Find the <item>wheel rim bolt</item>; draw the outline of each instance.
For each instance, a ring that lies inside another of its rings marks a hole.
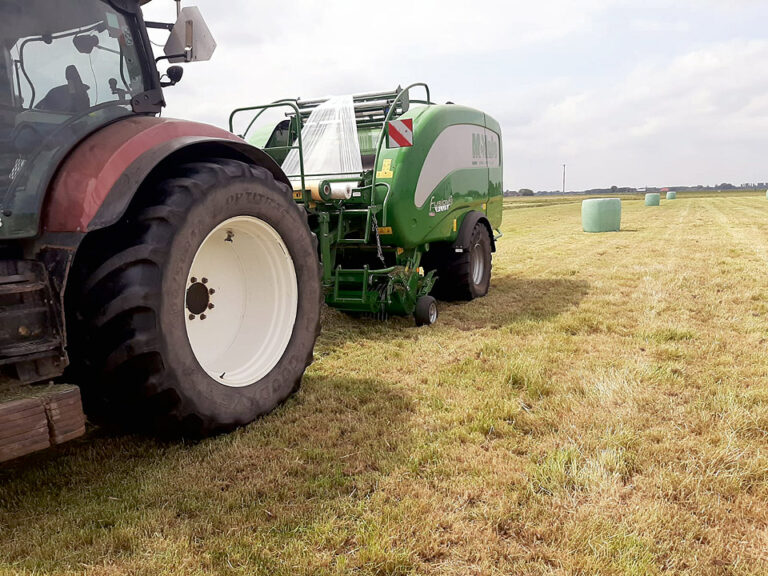
[[[213,303],[209,303],[208,305],[208,309],[210,310],[216,307],[215,306]]]
[[[208,283],[208,279],[204,277],[204,278],[201,279],[201,281],[203,284],[207,284]]]
[[[195,284],[197,282],[197,278],[195,277],[191,277],[190,282],[191,284]]]
[[[200,317],[201,320],[205,320],[207,318],[206,314],[201,314]]]
[[[193,314],[189,314],[189,320],[193,320],[197,317]]]
[[[211,295],[215,294],[216,290],[212,288],[210,289],[209,290],[209,294]]]

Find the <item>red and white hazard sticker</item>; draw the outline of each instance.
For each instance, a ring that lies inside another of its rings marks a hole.
[[[404,119],[400,120],[393,120],[388,123],[388,148],[392,148],[409,147],[413,146],[413,119]]]

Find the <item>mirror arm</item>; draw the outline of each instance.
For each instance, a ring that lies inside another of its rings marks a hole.
[[[178,58],[183,58],[186,63],[191,61],[192,52],[190,48],[186,48],[184,53],[167,55],[160,56],[155,59],[156,64],[163,60],[168,60]]]
[[[174,24],[158,22],[148,21],[144,21],[147,28],[167,30],[168,31],[172,31]]]

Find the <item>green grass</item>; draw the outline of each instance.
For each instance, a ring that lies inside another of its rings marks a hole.
[[[94,429],[84,440],[0,468],[0,574],[393,574],[768,574],[768,203],[763,196],[681,196],[656,208],[645,208],[640,198],[623,200],[622,233],[582,234],[579,199],[514,199],[508,202],[489,296],[471,303],[441,304],[438,325],[417,329],[410,319],[356,320],[326,309],[315,361],[299,393],[272,414],[235,433],[194,444],[161,443],[147,438],[111,436]]]

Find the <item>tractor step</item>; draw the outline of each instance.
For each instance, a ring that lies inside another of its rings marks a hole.
[[[46,289],[46,283],[38,281],[29,281],[28,279],[20,282],[2,282],[0,279],[0,296],[16,295],[40,291]]]
[[[61,374],[66,359],[58,315],[45,267],[41,262],[22,260],[0,260],[0,381],[7,379],[22,383],[38,382]]]
[[[42,338],[42,339],[20,342],[5,346],[0,347],[0,366],[13,363],[17,363],[26,359],[32,356],[39,357],[40,354],[48,352],[57,352],[61,347],[61,341],[57,338]]]
[[[83,411],[79,388],[69,385],[50,385],[48,386],[28,386],[16,387],[0,392],[0,462],[7,461],[66,442],[83,435],[85,431],[85,416]]]

